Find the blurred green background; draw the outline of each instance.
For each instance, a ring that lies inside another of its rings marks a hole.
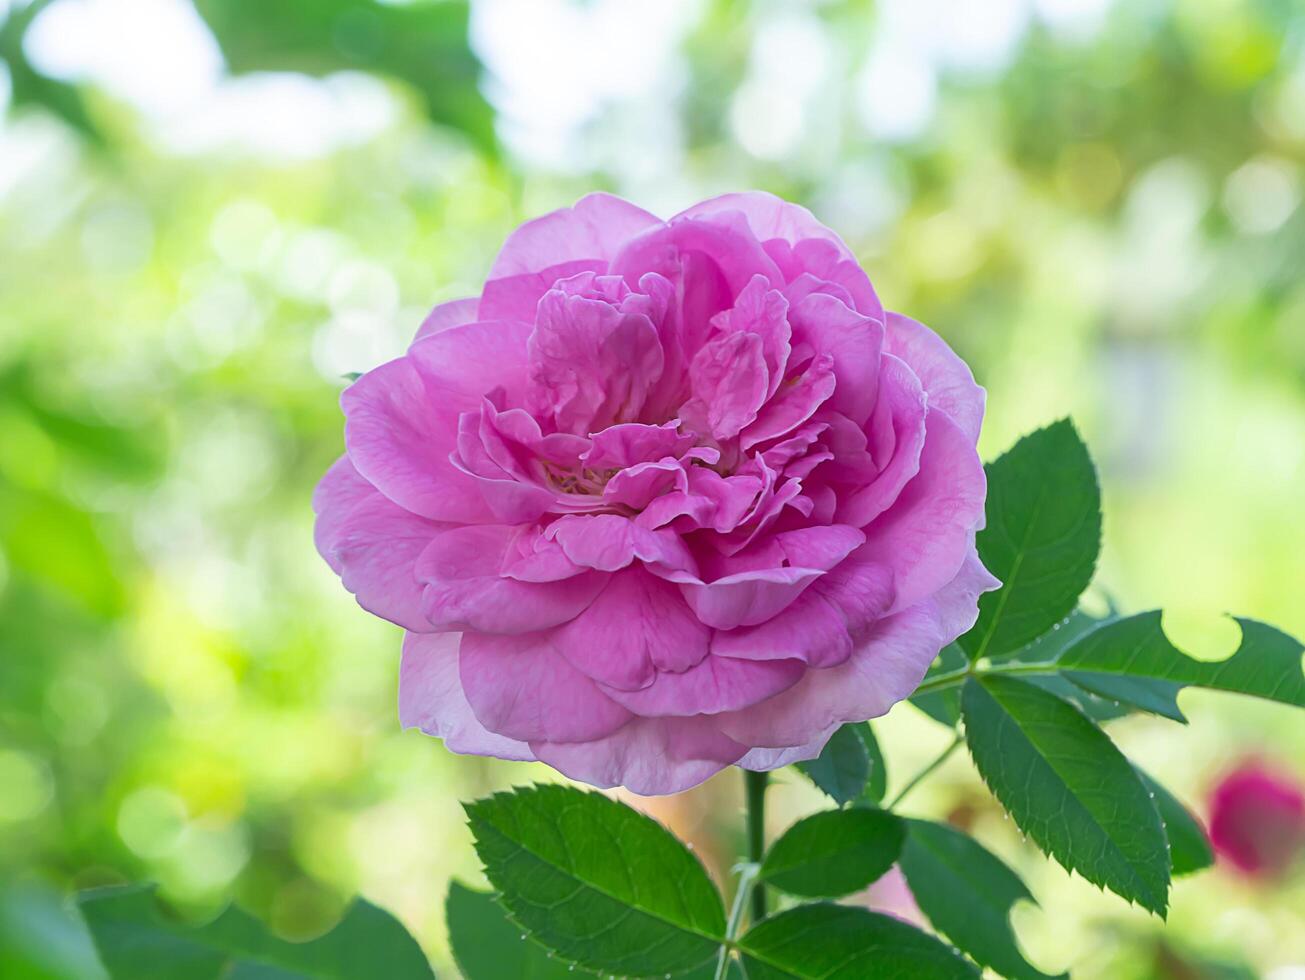
[[[341,446],[341,377],[398,355],[431,304],[476,291],[501,239],[519,221],[605,187],[665,215],[715,192],[758,186],[806,204],[853,245],[887,304],[935,326],[971,363],[990,396],[982,450],[991,457],[1024,431],[1071,412],[1098,457],[1107,509],[1100,591],[1130,611],[1163,605],[1175,639],[1211,657],[1236,645],[1227,610],[1305,635],[1305,12],[1295,0],[885,0],[878,3],[574,0],[381,3],[373,0],[0,0],[0,961],[4,977],[98,977],[93,955],[60,904],[70,889],[149,878],[184,915],[204,916],[232,898],[292,938],[322,931],[357,891],[394,912],[420,937],[441,975],[452,975],[441,912],[449,875],[480,880],[458,801],[516,782],[553,778],[545,768],[454,756],[417,732],[400,733],[395,708],[399,631],[358,610],[312,549],[309,493]],[[1222,866],[1176,885],[1169,928],[1066,874],[1021,844],[959,754],[906,808],[964,823],[1026,875],[1042,906],[1017,909],[1016,924],[1035,963],[1086,978],[1305,977],[1305,881],[1247,882]],[[1133,756],[1200,812],[1213,781],[1244,757],[1262,758],[1305,778],[1305,726],[1285,707],[1190,693],[1190,728],[1130,718],[1111,728]],[[738,776],[728,772],[681,798],[641,802],[692,840],[724,881],[738,845]],[[877,724],[896,786],[948,741],[948,734],[905,705]],[[813,789],[785,775],[772,790],[773,829],[821,804]]]

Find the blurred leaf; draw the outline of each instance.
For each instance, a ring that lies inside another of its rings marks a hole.
[[[231,907],[206,926],[191,927],[162,918],[149,885],[83,892],[78,901],[103,963],[113,980],[215,980],[240,977],[286,980],[371,980],[380,976],[392,980],[433,980],[433,973],[418,944],[391,915],[359,898],[330,932],[306,943],[291,943],[274,937],[258,921]]]
[[[485,151],[494,151],[493,113],[478,89],[481,66],[468,44],[468,4],[451,0],[397,4],[370,0],[284,0],[272,4],[256,0],[195,0],[196,7],[213,31],[231,72],[296,71],[319,77],[348,69],[386,74],[407,83],[423,97],[430,119],[464,132]]]
[[[1164,830],[1153,801],[1129,762],[1100,729],[1070,704],[1033,685],[1008,677],[991,676],[967,681],[961,697],[967,745],[986,784],[1026,835],[1067,868],[1163,917],[1167,908],[1169,868]]]
[[[0,542],[10,563],[47,586],[51,586],[90,612],[105,618],[119,612],[125,601],[124,589],[117,576],[117,565],[107,549],[91,516],[56,497],[39,494],[8,494],[0,483]]]
[[[725,915],[719,894],[696,857],[656,821],[602,795],[560,785],[539,785],[501,794],[466,805],[476,849],[513,920],[558,955],[595,970],[640,976],[663,976],[695,968],[716,956],[725,935]]]
[[[860,796],[865,789],[871,767],[871,763],[866,746],[852,725],[844,725],[835,731],[817,758],[796,763],[795,767],[838,804],[843,805]]]
[[[545,948],[528,937],[522,937],[520,928],[514,925],[491,893],[471,890],[455,880],[451,883],[446,904],[446,913],[451,949],[458,966],[466,980],[497,980],[508,977],[524,980],[557,980],[577,976],[575,967],[550,956]]]
[[[1165,788],[1146,773],[1135,766],[1136,771],[1153,797],[1168,839],[1172,875],[1181,876],[1205,869],[1213,864],[1214,857],[1207,834],[1197,817]]]
[[[85,926],[54,891],[34,885],[23,884],[0,889],[0,976],[8,980],[99,980],[105,976],[96,959],[95,953]]]
[[[760,879],[791,894],[807,897],[838,897],[862,889],[883,875],[897,859],[903,845],[904,829],[900,818],[883,810],[856,808],[820,812],[797,822],[776,840],[767,852],[760,871]]]
[[[51,0],[33,0],[25,5],[17,4],[11,9],[8,18],[0,23],[0,60],[7,64],[11,85],[11,104],[16,108],[35,106],[51,112],[85,137],[97,143],[102,141],[102,135],[88,113],[84,99],[77,86],[43,75],[28,60],[23,48],[23,40],[30,25]]]
[[[1164,633],[1160,611],[1152,611],[1117,621],[1092,632],[1063,653],[1058,663],[1067,676],[1079,684],[1117,684],[1122,680],[1140,679],[1158,682],[1171,692],[1190,685],[1259,697],[1305,708],[1305,673],[1302,669],[1302,643],[1270,626],[1251,619],[1236,618],[1243,635],[1237,651],[1223,662],[1197,662],[1174,647]]]
[[[913,897],[932,925],[981,965],[1013,980],[1047,980],[1047,976],[1030,965],[1019,951],[1009,919],[1010,909],[1019,900],[1035,901],[1023,882],[1010,868],[971,837],[951,827],[927,821],[909,819],[900,864]]]
[[[1011,449],[986,467],[988,486],[985,526],[976,537],[978,552],[986,567],[1003,583],[999,589],[980,596],[978,621],[958,642],[972,660],[1017,650],[1069,616],[1093,575],[1100,547],[1101,525],[1100,498],[1095,469],[1086,448],[1071,422],[1066,418],[1019,440]]]
[[[739,941],[748,980],[825,980],[829,978],[876,977],[921,980],[977,980],[980,972],[942,943],[896,919],[851,906],[817,903],[791,909],[758,923]]]

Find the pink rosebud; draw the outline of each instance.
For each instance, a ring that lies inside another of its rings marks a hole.
[[[1305,794],[1298,782],[1255,763],[1248,763],[1241,766],[1223,778],[1211,795],[1209,824],[1211,841],[1217,853],[1244,873],[1257,876],[1270,876],[1283,872],[1305,848]]]
[[[317,548],[364,608],[406,628],[400,678],[400,720],[443,739],[453,751],[546,762],[572,778],[647,794],[676,793],[733,764],[760,771],[815,757],[839,725],[880,715],[913,691],[940,648],[974,624],[979,594],[998,585],[977,558],[974,535],[984,519],[985,475],[975,448],[985,401],[967,366],[928,328],[884,309],[851,251],[807,211],[763,193],[716,197],[664,221],[616,197],[598,194],[523,225],[508,237],[479,296],[440,305],[429,316],[406,354],[363,375],[343,395],[346,453],[326,474],[315,494]]]

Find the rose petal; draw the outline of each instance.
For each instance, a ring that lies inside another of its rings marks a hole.
[[[470,297],[444,302],[434,307],[421,324],[414,338],[414,342],[434,333],[480,320],[479,309],[480,301],[479,297]]]
[[[533,761],[535,757],[528,745],[488,731],[475,717],[463,691],[459,675],[459,633],[419,634],[409,632],[404,637],[399,683],[399,718],[403,728],[415,727],[428,734],[443,739],[446,747],[456,753],[482,755],[517,761]]]
[[[631,714],[602,693],[596,684],[566,660],[554,647],[551,632],[507,636],[464,633],[460,650],[460,678],[467,699],[482,726],[508,738],[521,741],[591,742],[611,734],[631,719]]]
[[[646,229],[662,226],[660,219],[620,198],[604,193],[590,193],[569,208],[563,208],[524,223],[507,238],[492,267],[488,279],[492,281],[505,277],[534,273],[564,261],[600,259],[610,261],[625,242]]]
[[[939,336],[927,327],[898,313],[888,313],[884,349],[904,361],[919,378],[928,396],[930,408],[939,410],[950,416],[973,445],[977,440],[984,413],[986,396],[985,390],[976,383],[969,367]]]
[[[676,588],[640,569],[629,568],[610,576],[604,590],[581,615],[557,630],[552,642],[573,665],[609,688],[635,690],[652,684],[658,670],[684,671],[706,657],[711,632],[692,615]]]
[[[474,630],[490,633],[520,634],[543,630],[567,622],[584,611],[606,585],[604,577],[590,571],[553,581],[523,581],[502,576],[502,569],[515,543],[517,530],[508,526],[474,525],[443,531],[432,538],[416,563],[416,576],[425,586],[422,597],[422,610],[433,628],[444,630]]]
[[[865,528],[866,542],[893,571],[896,596],[894,611],[902,610],[931,595],[955,577],[969,550],[972,533],[983,524],[986,479],[982,464],[967,435],[945,414],[931,411],[926,418],[926,436],[918,474],[909,482],[891,507]]]
[[[569,777],[601,788],[624,786],[635,793],[645,795],[665,795],[684,791],[704,781],[740,759],[748,749],[721,734],[708,717],[670,719],[637,718],[607,738],[585,743],[530,743],[537,757]]]
[[[681,717],[738,710],[761,702],[791,687],[800,680],[807,668],[797,659],[741,660],[711,655],[683,672],[659,671],[651,684],[641,689],[623,690],[601,685],[610,698],[642,717],[670,716]]]
[[[428,632],[433,628],[422,613],[421,588],[414,570],[421,553],[445,526],[425,519],[400,508],[360,478],[347,457],[341,457],[324,478],[313,500],[319,515],[314,532],[318,550],[364,609],[410,630]]]

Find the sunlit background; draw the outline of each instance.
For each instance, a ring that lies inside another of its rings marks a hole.
[[[888,305],[933,325],[969,360],[990,396],[982,449],[990,457],[1028,429],[1072,413],[1102,468],[1107,531],[1098,589],[1129,612],[1163,605],[1175,639],[1212,657],[1238,642],[1225,610],[1305,632],[1305,11],[1296,0],[900,0],[840,4],[783,0],[486,0],[404,4],[357,0],[0,0],[0,975],[63,978],[102,976],[62,898],[74,888],[150,879],[182,914],[203,917],[233,899],[291,938],[322,931],[356,892],[395,912],[419,936],[441,976],[453,976],[441,908],[450,875],[481,882],[458,801],[516,782],[554,778],[542,767],[452,756],[437,742],[399,728],[394,705],[400,632],[358,610],[311,547],[310,489],[342,447],[341,377],[397,356],[435,301],[476,292],[498,244],[517,222],[605,187],[665,216],[711,193],[758,186],[806,204],[852,244]],[[1305,977],[1305,873],[1248,878],[1226,864],[1175,885],[1169,927],[1066,874],[1021,843],[960,753],[905,808],[963,823],[1025,875],[1042,906],[1019,906],[1015,923],[1035,964],[1085,978]],[[1128,751],[1201,814],[1219,777],[1248,758],[1305,781],[1305,726],[1289,708],[1195,692],[1184,697],[1192,725],[1131,718],[1111,727]],[[680,797],[643,803],[694,842],[723,883],[740,842],[736,772]],[[898,787],[950,737],[906,705],[875,725]],[[773,829],[821,804],[813,788],[785,775],[772,790]]]

